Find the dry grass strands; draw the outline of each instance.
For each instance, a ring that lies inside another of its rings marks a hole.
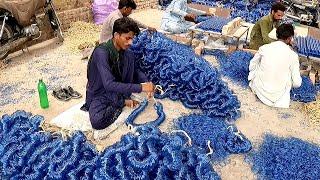
[[[64,42],[66,49],[73,53],[78,53],[82,50],[86,48],[94,47],[96,45],[96,41],[98,41],[101,30],[101,26],[96,25],[92,23],[82,22],[83,21],[79,21],[72,23],[71,26],[65,34],[65,40]]]
[[[320,96],[319,98],[318,96],[317,101],[310,103],[306,104],[305,107],[305,112],[306,110],[308,117],[309,115],[310,123],[315,126],[320,127]]]

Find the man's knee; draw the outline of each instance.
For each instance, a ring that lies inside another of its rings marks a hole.
[[[99,130],[104,129],[109,126],[117,119],[120,114],[122,110],[122,108],[117,108],[113,106],[109,105],[102,105],[98,106],[90,106],[89,111],[89,115],[91,124],[93,128]]]

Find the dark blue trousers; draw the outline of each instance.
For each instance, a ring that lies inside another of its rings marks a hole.
[[[93,128],[99,130],[104,129],[113,123],[118,117],[121,113],[124,106],[124,98],[120,95],[118,95],[117,100],[113,101],[109,101],[111,99],[105,96],[99,96],[94,98],[91,103],[89,107],[89,111],[90,121]]]

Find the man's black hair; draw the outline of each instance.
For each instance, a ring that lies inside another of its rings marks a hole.
[[[134,32],[135,35],[138,35],[140,32],[140,30],[137,24],[131,19],[127,17],[123,17],[123,18],[118,19],[114,22],[113,31],[113,36],[116,32],[120,34],[125,33],[129,33],[130,31]]]
[[[135,4],[134,0],[120,0],[119,2],[118,9],[121,9],[125,7],[129,8],[130,6],[132,9],[136,9],[137,7],[136,2]]]
[[[271,11],[278,12],[276,11],[281,11],[285,12],[286,10],[286,8],[283,3],[279,2],[277,2],[273,4],[271,8]]]
[[[289,38],[294,36],[294,27],[290,24],[282,24],[277,28],[276,32],[277,36],[278,39],[285,40]]]

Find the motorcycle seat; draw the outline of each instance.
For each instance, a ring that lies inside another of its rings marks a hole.
[[[316,6],[320,3],[311,1],[299,0],[292,0],[293,3],[299,5],[312,8],[316,7]]]
[[[46,1],[44,0],[0,0],[0,8],[4,9],[12,13],[12,14],[20,25],[22,26],[26,26],[31,24],[30,19],[35,15],[36,11],[43,7],[44,7]]]

